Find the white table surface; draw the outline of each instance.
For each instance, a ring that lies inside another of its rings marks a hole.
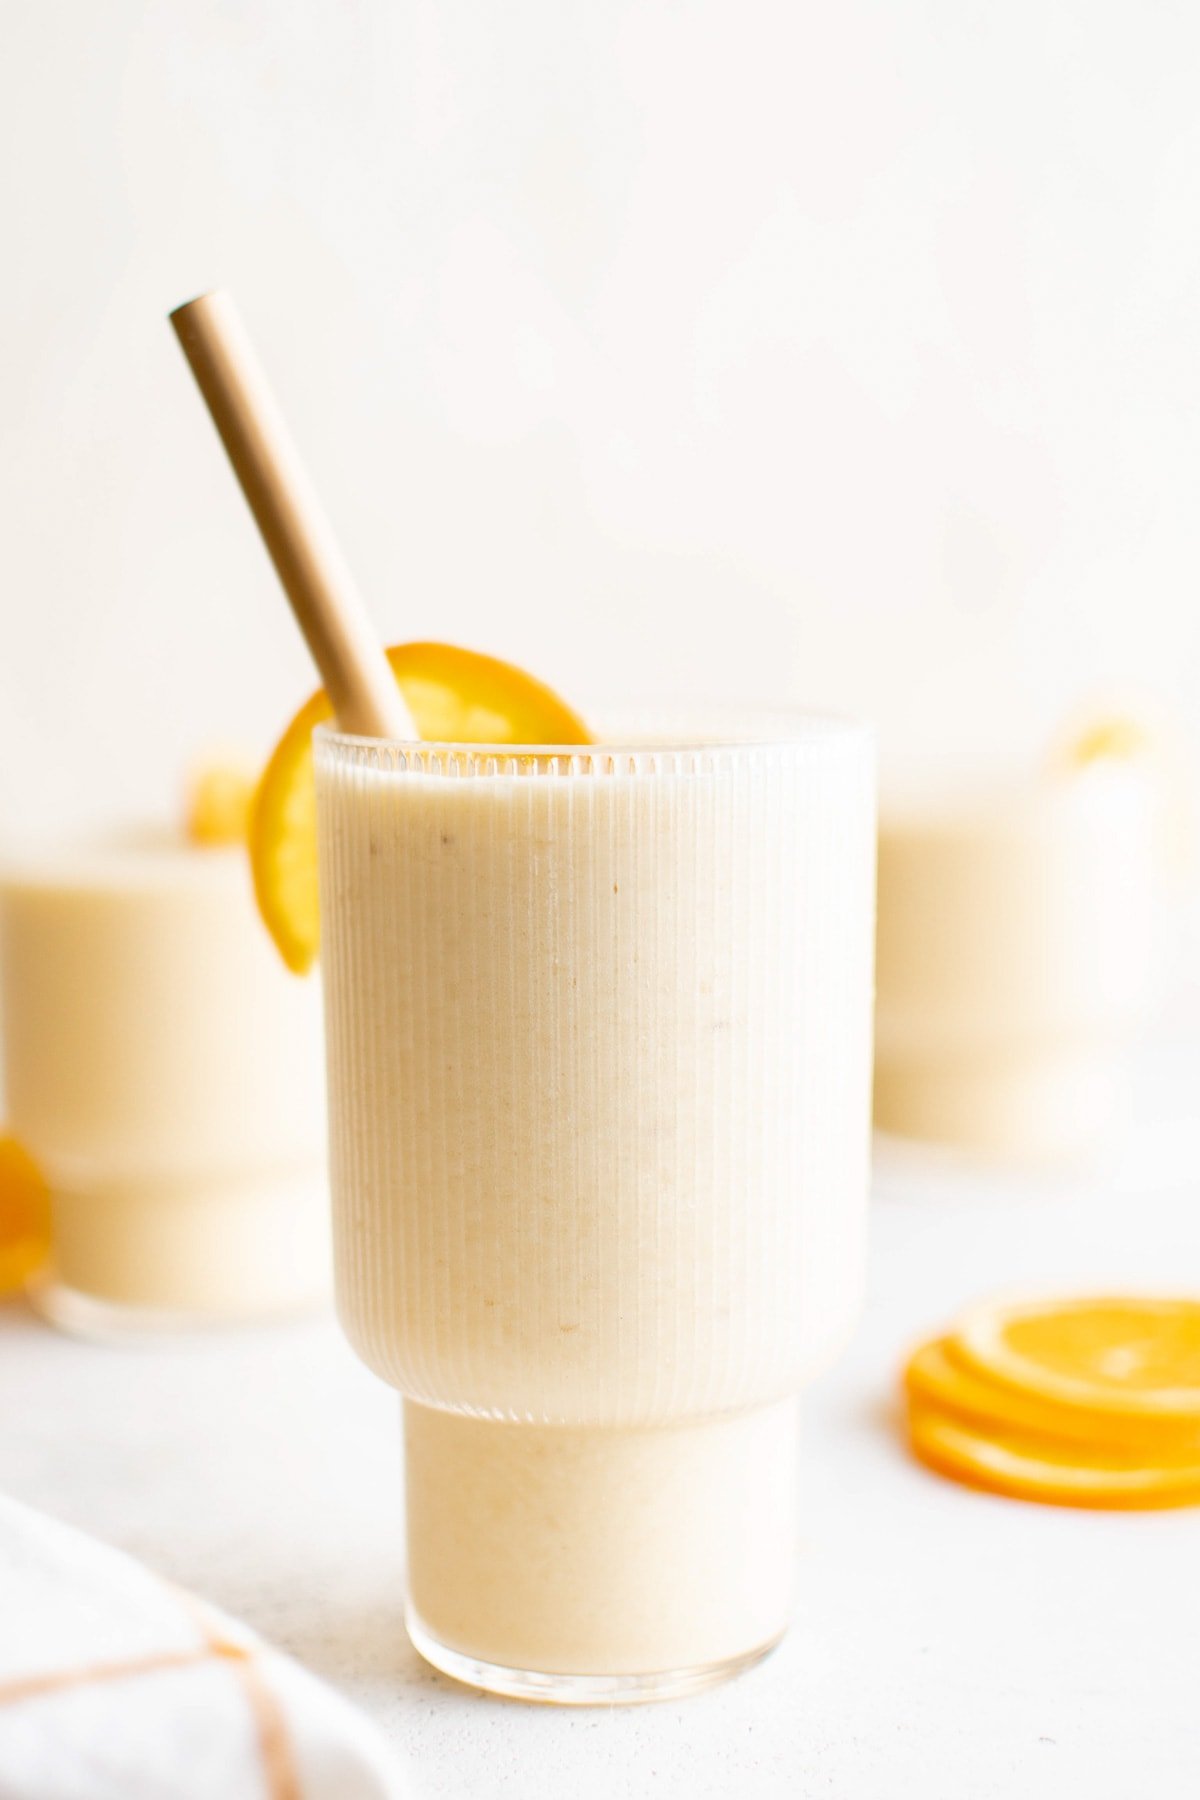
[[[433,1674],[408,1646],[402,1627],[401,1481],[396,1398],[357,1364],[330,1321],[195,1340],[155,1351],[88,1346],[42,1328],[20,1303],[0,1307],[0,1487],[112,1542],[248,1620],[372,1713],[396,1745],[413,1797],[680,1797],[846,1796],[846,1800],[1070,1800],[1193,1800],[1200,1792],[1200,1510],[1115,1516],[1037,1507],[963,1490],[915,1467],[900,1447],[891,1414],[894,1377],[903,1348],[976,1295],[1015,1283],[1200,1285],[1200,1048],[1167,1046],[1144,1071],[1137,1134],[1101,1171],[1071,1181],[990,1176],[885,1147],[877,1170],[868,1308],[854,1348],[809,1397],[801,1601],[794,1630],[776,1654],[740,1681],[683,1703],[621,1710],[562,1711],[488,1700]]]

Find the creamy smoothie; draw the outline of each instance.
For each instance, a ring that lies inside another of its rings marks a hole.
[[[41,1164],[52,1191],[53,1268],[39,1292],[44,1308],[61,1323],[99,1329],[272,1314],[310,1305],[327,1290],[329,1277],[319,986],[294,980],[281,966],[254,909],[244,849],[202,849],[148,838],[23,858],[0,877],[0,1003],[9,1125]]]
[[[1096,1140],[1111,1116],[1123,1052],[1149,1008],[1161,844],[1158,787],[1142,762],[1107,759],[1061,774],[967,781],[955,789],[930,784],[884,803],[880,824],[875,1116],[881,1129],[992,1153],[1037,1157],[1075,1154]]]
[[[406,1397],[410,1631],[431,1661],[488,1687],[569,1699],[683,1691],[760,1653],[786,1628],[794,1562],[797,1391],[831,1359],[852,1328],[859,1299],[867,1174],[874,848],[873,755],[869,733],[836,721],[751,721],[743,740],[540,754],[379,744],[317,733],[317,774],[338,1304],[344,1326],[362,1358]]]

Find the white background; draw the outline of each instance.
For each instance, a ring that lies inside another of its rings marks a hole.
[[[1181,0],[457,0],[0,0],[2,642],[0,646],[0,832],[171,804],[181,762],[214,739],[265,749],[312,677],[167,324],[168,307],[212,284],[230,286],[255,333],[384,634],[457,639],[523,661],[571,695],[784,698],[874,714],[887,752],[984,744],[1031,758],[1064,711],[1097,691],[1157,693],[1190,720],[1200,638],[1200,10]]]

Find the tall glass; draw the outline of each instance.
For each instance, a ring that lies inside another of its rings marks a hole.
[[[428,1661],[459,1678],[501,1693],[578,1701],[680,1694],[747,1665],[777,1641],[788,1623],[795,1560],[796,1393],[845,1341],[858,1311],[868,1165],[875,778],[870,733],[846,722],[796,716],[676,734],[623,734],[597,749],[557,752],[376,742],[319,731],[316,752],[337,1292],[342,1323],[361,1358],[405,1397],[410,1636]]]

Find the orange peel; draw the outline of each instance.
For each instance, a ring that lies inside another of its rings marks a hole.
[[[50,1209],[47,1183],[33,1158],[12,1134],[0,1133],[0,1293],[17,1292],[47,1258],[50,1242]]]

